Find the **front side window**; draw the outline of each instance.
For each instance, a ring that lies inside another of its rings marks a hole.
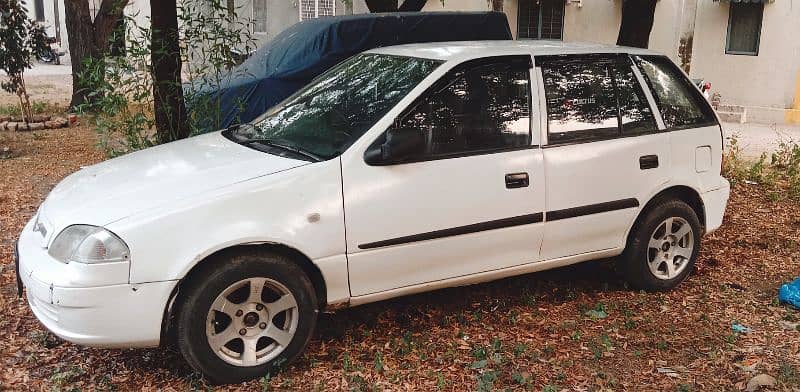
[[[274,107],[250,124],[245,124],[229,131],[225,135],[233,140],[245,144],[260,144],[261,148],[292,151],[315,160],[329,159],[338,156],[360,137],[435,69],[442,61],[400,56],[366,53],[354,56],[322,74],[305,87]]]
[[[396,127],[423,131],[426,142],[424,150],[411,155],[410,160],[430,159],[464,154],[529,147],[531,139],[529,56],[526,60],[521,58],[518,65],[502,62],[455,69],[434,86],[432,92],[426,96],[398,121]]]
[[[726,45],[726,53],[731,54],[758,55],[763,14],[763,10],[764,4],[759,2],[731,2],[728,26],[728,33]]]
[[[667,128],[678,128],[716,124],[716,119],[710,106],[706,100],[685,76],[676,65],[667,58],[662,56],[636,56],[634,58],[653,94]]]

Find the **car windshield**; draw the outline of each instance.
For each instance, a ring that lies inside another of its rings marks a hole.
[[[235,127],[228,131],[228,137],[240,143],[254,146],[269,152],[279,150],[299,158],[315,161],[330,159],[339,155],[360,137],[438,66],[442,62],[436,60],[399,56],[367,53],[354,56],[319,76],[308,85],[249,124]]]

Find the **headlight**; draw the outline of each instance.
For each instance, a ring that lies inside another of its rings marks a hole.
[[[129,260],[129,250],[126,244],[116,235],[101,227],[86,225],[72,225],[64,229],[54,240],[49,249],[48,253],[54,258],[64,263],[75,262],[90,264],[125,261]]]

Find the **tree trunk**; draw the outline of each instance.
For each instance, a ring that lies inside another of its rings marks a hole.
[[[128,0],[103,0],[96,16],[92,22],[87,0],[65,0],[65,22],[67,30],[72,71],[73,85],[73,91],[70,105],[71,109],[88,101],[89,88],[81,82],[81,75],[86,71],[86,62],[101,60],[107,53],[109,49],[111,36],[114,32],[114,27],[123,16],[123,12]]]
[[[648,48],[650,34],[653,26],[655,9],[658,0],[623,0],[622,9],[622,19],[618,36],[617,45],[644,48]]]
[[[492,0],[492,10],[495,11],[503,12],[504,8],[504,0]]]
[[[419,12],[423,8],[427,1],[428,0],[406,0],[401,4],[397,11],[404,12]]]
[[[73,89],[70,107],[73,108],[87,102],[89,90],[87,86],[82,83],[80,75],[84,74],[86,61],[94,61],[98,56],[98,49],[95,44],[93,24],[89,12],[88,0],[65,0],[65,22],[68,34],[68,40],[72,71]]]
[[[427,1],[428,0],[406,0],[402,1],[402,5],[398,6],[398,0],[365,0],[368,8],[372,13],[387,12],[417,12],[421,10]]]
[[[176,0],[150,0],[152,33],[151,50],[155,120],[159,141],[163,143],[188,137],[189,133],[181,80],[181,73],[182,65],[180,53]]]

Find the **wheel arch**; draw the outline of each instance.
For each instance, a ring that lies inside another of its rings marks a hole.
[[[690,186],[682,185],[672,185],[658,192],[650,198],[639,211],[633,222],[630,226],[625,238],[625,247],[630,240],[630,236],[634,229],[649,210],[661,200],[667,198],[680,200],[688,204],[694,211],[697,215],[701,225],[701,233],[705,233],[706,219],[705,206],[699,192]]]
[[[312,262],[310,258],[297,249],[284,244],[268,242],[270,243],[246,243],[229,246],[215,251],[198,260],[179,280],[172,292],[165,306],[161,330],[161,339],[162,345],[166,342],[171,340],[175,336],[170,336],[173,329],[172,320],[181,295],[182,288],[191,280],[224,259],[225,255],[237,252],[268,251],[277,253],[288,257],[301,267],[313,285],[319,306],[319,312],[324,311],[327,304],[327,286],[321,270]]]

